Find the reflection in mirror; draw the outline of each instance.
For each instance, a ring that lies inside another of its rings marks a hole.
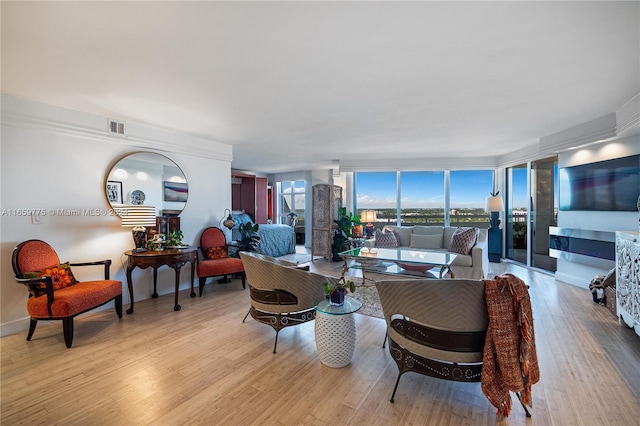
[[[188,187],[185,176],[179,167],[170,159],[160,154],[148,152],[139,152],[127,156],[117,162],[107,176],[106,189],[107,199],[116,212],[128,205],[137,205],[154,206],[156,210],[156,216],[178,216],[184,208],[188,197]]]

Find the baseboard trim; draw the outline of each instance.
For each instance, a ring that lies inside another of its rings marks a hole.
[[[584,277],[579,277],[564,273],[556,271],[555,276],[556,280],[576,286],[581,288],[588,289],[589,282],[585,282]]]

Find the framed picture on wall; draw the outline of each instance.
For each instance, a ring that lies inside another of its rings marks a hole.
[[[188,197],[188,188],[187,183],[163,181],[163,201],[180,202],[186,202]]]
[[[122,182],[118,181],[108,181],[107,183],[106,190],[107,196],[110,203],[119,204],[123,204],[123,195]]]

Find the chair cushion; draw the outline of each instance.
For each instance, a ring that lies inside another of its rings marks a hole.
[[[376,230],[374,235],[375,239],[375,247],[382,248],[394,248],[398,247],[398,242],[395,233],[392,231],[386,230],[384,231]]]
[[[59,318],[72,316],[91,309],[100,305],[121,294],[122,294],[122,285],[121,281],[113,280],[99,280],[82,282],[54,291],[54,301],[52,305],[53,318]],[[38,297],[30,297],[27,301],[27,310],[30,316],[34,318],[49,318],[46,295],[42,295]]]
[[[204,260],[215,259],[219,259],[228,257],[227,250],[225,246],[221,246],[217,247],[202,248],[202,252]]]
[[[32,271],[23,273],[24,278],[36,278],[44,276],[51,276],[54,290],[58,290],[75,284],[78,282],[75,278],[71,270],[70,263],[66,261],[66,263],[51,266],[40,271]],[[44,284],[42,284],[42,288],[44,289]]]
[[[477,234],[478,236],[477,228],[457,228],[451,237],[451,241],[448,249],[450,252],[459,253],[464,255],[468,255],[475,244],[477,240]]]
[[[203,260],[198,263],[196,270],[199,277],[205,277],[218,276],[235,273],[244,272],[244,266],[241,259],[237,258],[226,257],[226,258],[206,260]]]

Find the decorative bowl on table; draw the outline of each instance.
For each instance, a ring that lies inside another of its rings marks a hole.
[[[436,265],[411,263],[397,262],[398,266],[408,271],[417,272],[425,272],[435,267],[435,266]]]

